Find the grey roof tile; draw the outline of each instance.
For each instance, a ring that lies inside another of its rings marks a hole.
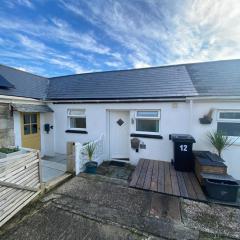
[[[0,95],[19,96],[40,99],[58,100],[85,99],[125,99],[148,98],[180,97],[197,96],[240,96],[240,60],[227,60],[223,61],[176,65],[138,69],[113,71],[81,74],[50,78],[48,79],[8,67],[0,65],[0,75],[16,88],[0,89]]]
[[[0,73],[10,84],[14,85],[14,88],[6,89],[0,89],[0,95],[15,96],[21,97],[25,97],[39,99],[45,99],[46,97],[47,92],[47,88],[49,80],[45,78],[29,73],[9,67],[0,64]]]
[[[7,89],[15,87],[14,86],[13,84],[12,84],[8,81],[1,75],[0,76],[0,88],[4,88]]]
[[[226,60],[224,61],[220,61],[208,62],[192,64],[186,64],[186,68],[189,74],[196,89],[200,96],[240,96],[240,60]]]
[[[92,73],[67,76],[51,78],[50,81],[48,96],[49,99],[106,99],[147,98],[189,96],[195,96],[197,93],[187,72],[185,66],[175,66],[171,67],[164,67],[116,71]]]

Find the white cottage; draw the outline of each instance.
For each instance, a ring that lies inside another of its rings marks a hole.
[[[184,133],[191,134],[197,142],[192,146],[196,150],[207,150],[214,151],[209,143],[207,136],[208,131],[220,131],[231,137],[236,142],[229,149],[224,151],[223,156],[228,167],[228,173],[240,179],[240,130],[240,60],[230,60],[201,63],[187,64],[138,69],[91,73],[49,78],[44,78],[0,65],[0,77],[12,85],[6,88],[0,86],[0,99],[3,104],[9,104],[9,113],[13,118],[14,141],[16,146],[39,148],[43,155],[53,155],[57,153],[66,153],[66,143],[70,141],[84,143],[103,136],[104,142],[104,159],[108,160],[113,159],[120,161],[128,161],[134,165],[141,158],[169,161],[173,158],[173,148],[172,143],[169,139],[169,133]],[[134,136],[140,139],[140,147],[138,151],[131,148],[131,140]],[[204,119],[204,115],[208,115],[211,121]]]

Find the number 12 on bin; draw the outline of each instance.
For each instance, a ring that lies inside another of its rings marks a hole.
[[[187,145],[180,145],[180,150],[186,152],[187,152]]]

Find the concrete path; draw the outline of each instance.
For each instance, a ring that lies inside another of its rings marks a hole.
[[[222,207],[216,207],[185,200],[157,193],[128,188],[128,183],[124,180],[111,179],[97,175],[90,175],[83,174],[72,179],[49,194],[31,208],[25,209],[25,213],[17,217],[4,229],[0,239],[9,240],[53,240],[78,239],[83,240],[87,239],[110,240],[127,239],[131,240],[144,239],[154,240],[161,239],[205,239],[203,240],[212,239],[226,239],[230,236],[237,240],[240,236],[238,227],[240,222],[240,212],[235,209]],[[222,211],[221,215],[222,221],[218,220],[218,216],[212,216],[219,211]],[[212,224],[208,226],[204,218]],[[211,223],[211,218],[216,222]],[[207,211],[211,211],[209,216]],[[229,215],[229,219],[225,218]]]
[[[51,157],[47,156],[43,157],[41,162],[42,164],[42,178],[43,182],[48,182],[62,175],[66,172],[66,155],[58,154],[55,155],[57,156]]]

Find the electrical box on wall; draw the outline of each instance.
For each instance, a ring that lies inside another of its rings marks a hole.
[[[140,149],[146,149],[146,145],[143,141],[141,144],[140,142]]]
[[[45,124],[44,125],[44,131],[48,134],[50,131],[50,129],[53,129],[53,126],[49,126],[51,125],[47,123]]]

